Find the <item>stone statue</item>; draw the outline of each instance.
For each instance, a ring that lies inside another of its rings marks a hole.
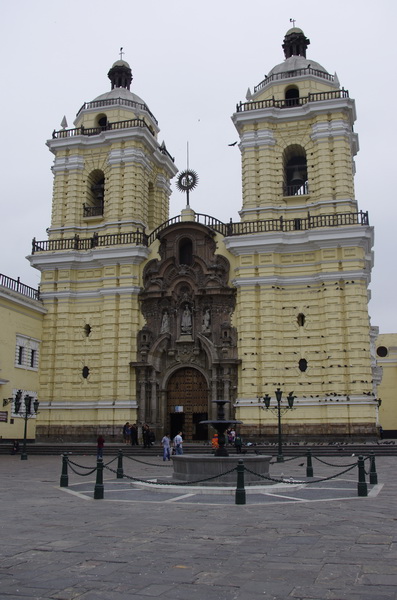
[[[190,309],[188,305],[189,304],[186,304],[182,314],[181,326],[181,330],[183,334],[191,334],[192,330],[192,317]]]
[[[207,308],[204,313],[203,317],[202,330],[203,332],[207,332],[210,331],[211,327],[211,316],[209,308]]]
[[[169,316],[168,311],[164,311],[162,318],[160,333],[163,334],[163,333],[167,333],[170,331],[170,327]]]

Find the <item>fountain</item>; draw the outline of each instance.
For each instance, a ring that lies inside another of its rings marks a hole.
[[[237,453],[230,457],[227,449],[225,432],[231,426],[242,424],[242,421],[225,418],[224,405],[230,402],[225,400],[216,400],[217,408],[217,419],[201,421],[200,424],[209,424],[217,431],[219,447],[213,455],[176,455],[172,456],[174,470],[173,477],[174,481],[183,482],[199,481],[197,485],[210,486],[235,486],[237,476],[235,470],[215,479],[210,479],[235,468],[243,456],[245,466],[259,475],[268,475],[271,456],[253,454],[249,455]],[[271,483],[245,471],[245,485]],[[208,478],[208,481],[200,481]]]

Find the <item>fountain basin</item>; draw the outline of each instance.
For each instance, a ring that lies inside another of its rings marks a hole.
[[[269,476],[269,464],[272,457],[264,455],[246,455],[236,454],[231,456],[193,455],[176,455],[172,456],[174,472],[173,473],[173,482],[187,482],[198,481],[197,485],[204,486],[236,486],[237,480],[237,472],[234,471],[216,479],[211,479],[208,481],[201,481],[201,480],[216,476],[236,467],[241,458],[247,468],[260,475],[265,476]],[[269,480],[263,479],[245,471],[244,476],[245,485],[251,485],[255,484],[270,485],[273,483]]]

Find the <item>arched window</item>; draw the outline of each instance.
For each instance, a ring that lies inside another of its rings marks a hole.
[[[285,106],[287,107],[298,106],[299,104],[299,90],[297,87],[293,86],[286,89],[285,94]]]
[[[108,121],[107,116],[103,114],[99,114],[97,118],[97,122],[98,126],[105,130],[107,129]]]
[[[188,238],[185,238],[180,241],[179,246],[179,263],[186,265],[192,265],[193,261],[193,247],[192,240]]]
[[[88,185],[87,194],[87,202],[83,204],[84,210],[84,217],[100,216],[103,215],[104,209],[105,180],[104,173],[99,170],[93,170],[88,177],[87,181]]]
[[[308,194],[308,175],[307,168],[306,153],[303,147],[296,145],[288,147],[284,152],[284,196],[292,196]]]

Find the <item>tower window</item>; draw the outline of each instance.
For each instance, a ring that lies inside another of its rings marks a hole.
[[[99,115],[97,120],[98,126],[105,130],[107,129],[108,121],[106,115]]]
[[[104,209],[105,181],[104,173],[99,170],[95,170],[89,175],[88,179],[87,202],[83,204],[84,213],[84,217],[103,216]]]
[[[192,265],[193,261],[193,245],[191,240],[187,238],[182,239],[179,245],[179,263],[185,265]]]
[[[82,370],[82,374],[83,378],[87,379],[89,375],[89,368],[86,366],[84,366]]]
[[[284,153],[284,196],[290,196],[303,195],[308,193],[308,178],[306,154],[305,150],[301,146],[295,145],[287,148]]]
[[[86,337],[90,337],[89,336],[91,332],[91,326],[88,324],[87,324],[84,326],[84,330]]]
[[[285,95],[285,107],[289,107],[298,106],[299,104],[299,89],[296,87],[291,87],[286,90]]]
[[[305,315],[301,313],[297,315],[297,321],[299,326],[303,327],[305,323]]]

